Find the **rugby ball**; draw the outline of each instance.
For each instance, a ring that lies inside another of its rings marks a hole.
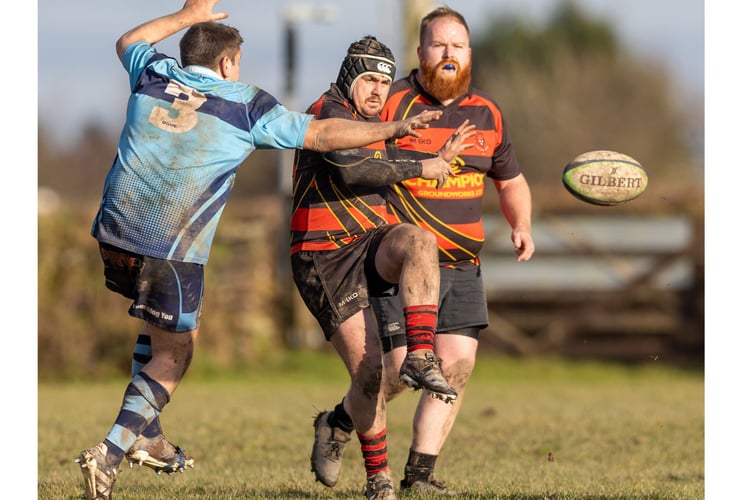
[[[597,205],[616,205],[630,201],[638,197],[646,190],[648,183],[648,176],[641,164],[631,157],[614,151],[599,150],[583,153],[577,156],[566,165],[563,172],[562,179],[565,188],[575,197],[583,201]]]

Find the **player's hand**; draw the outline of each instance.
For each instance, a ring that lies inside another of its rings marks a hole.
[[[186,0],[183,6],[182,10],[189,13],[198,19],[202,19],[208,21],[216,21],[227,18],[229,15],[225,12],[213,12],[214,7],[221,0]]]
[[[465,150],[472,147],[475,143],[467,141],[476,135],[475,126],[470,124],[467,118],[446,141],[446,142],[438,152],[438,156],[447,162],[450,163],[461,153]]]
[[[437,189],[443,186],[449,177],[455,176],[455,174],[450,163],[445,161],[440,157],[423,160],[421,161],[422,167],[421,177],[424,179],[437,181]]]
[[[518,262],[530,260],[535,250],[535,247],[531,233],[529,231],[513,230],[511,237],[517,257]]]
[[[398,122],[398,130],[395,136],[396,138],[403,137],[408,135],[416,137],[420,137],[420,133],[416,132],[419,129],[429,128],[428,122],[437,120],[443,112],[439,110],[432,111],[430,110],[426,110],[417,115]]]

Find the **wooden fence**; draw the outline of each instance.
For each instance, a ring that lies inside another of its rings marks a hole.
[[[657,360],[702,362],[704,355],[704,240],[702,216],[682,215],[680,211],[657,215],[624,210],[608,212],[608,218],[582,213],[547,212],[534,218],[535,255],[530,262],[516,263],[506,223],[499,216],[484,216],[487,240],[481,256],[491,324],[482,334],[481,350],[524,356],[553,354],[570,357],[643,361]],[[292,282],[287,242],[289,209],[274,196],[234,201],[219,228],[207,271],[200,359],[216,367],[243,366],[273,351],[289,348],[331,349],[313,318],[302,303]],[[54,374],[77,374],[83,369],[94,371],[116,364],[126,371],[136,323],[125,319],[126,299],[104,290],[95,244],[88,234],[94,204],[80,214],[60,207],[49,213],[39,210],[39,318],[39,366]]]
[[[702,218],[690,215],[610,217],[556,215],[535,223],[536,251],[534,258],[527,263],[517,263],[508,240],[508,228],[499,220],[487,219],[487,243],[481,256],[489,302],[490,326],[484,333],[484,348],[494,348],[519,355],[558,354],[568,357],[606,358],[633,361],[648,360],[701,361],[704,354],[704,242]]]

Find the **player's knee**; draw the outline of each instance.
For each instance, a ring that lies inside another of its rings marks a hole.
[[[455,389],[464,388],[473,372],[475,364],[475,360],[472,358],[460,358],[450,364],[442,364],[442,370],[447,380]]]
[[[416,226],[412,232],[412,237],[415,242],[416,247],[427,250],[432,251],[437,248],[437,244],[436,237],[429,231],[419,228]]]

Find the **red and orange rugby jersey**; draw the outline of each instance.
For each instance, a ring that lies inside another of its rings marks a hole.
[[[440,262],[441,266],[468,269],[479,264],[478,255],[485,240],[481,212],[486,175],[494,180],[508,180],[520,174],[519,164],[500,108],[488,94],[473,88],[464,96],[445,106],[426,93],[417,81],[417,70],[413,70],[408,76],[395,82],[392,86],[389,97],[381,115],[384,120],[401,120],[418,114],[425,110],[439,110],[443,112],[439,120],[430,123],[429,128],[421,129],[419,138],[408,136],[396,140],[396,146],[407,154],[412,151],[436,153],[460,124],[467,118],[476,127],[473,147],[466,150],[454,162],[453,167],[456,175],[449,178],[442,188],[436,189],[436,181],[429,181],[419,178],[406,180],[394,185],[387,193],[387,202],[389,209],[399,222],[412,222],[435,233],[440,250]]]
[[[373,187],[349,185],[343,182],[338,169],[349,166],[346,162],[363,162],[369,159],[385,159],[385,145],[383,141],[365,147],[323,154],[315,151],[303,150],[296,151],[293,169],[293,194],[290,227],[291,255],[303,250],[322,251],[340,248],[361,236],[368,230],[394,221],[393,216],[388,215],[385,197],[388,187]],[[320,119],[334,117],[352,120],[366,120],[353,110],[336,86],[332,84],[329,91],[325,92],[307,111]],[[378,116],[371,120],[380,121]]]

